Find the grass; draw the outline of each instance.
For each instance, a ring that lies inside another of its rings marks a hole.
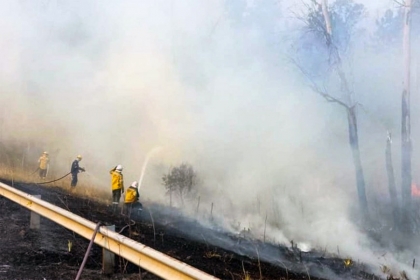
[[[155,225],[154,220],[152,215],[152,211],[150,209],[149,213],[152,223],[153,229],[153,233],[154,237],[153,242],[154,240],[154,246],[156,242],[156,236]]]
[[[215,251],[207,251],[204,255],[205,258],[217,258],[221,259],[221,255],[219,254]]]
[[[59,188],[70,193],[75,196],[94,199],[96,201],[104,203],[108,203],[111,198],[110,192],[100,189],[96,186],[87,178],[79,178],[79,182],[75,188],[71,188],[70,185],[71,175],[68,176],[58,181],[48,184],[44,184],[45,187],[54,188]],[[0,165],[0,178],[11,181],[13,186],[14,182],[18,182],[31,184],[35,183],[41,183],[37,173],[30,171],[24,170],[20,168],[13,169],[9,167],[4,165]],[[60,177],[62,176],[58,176],[51,175],[44,181],[48,182]]]
[[[245,269],[243,261],[242,262],[242,267],[244,275],[244,276],[243,280],[251,280],[251,276],[250,275]]]

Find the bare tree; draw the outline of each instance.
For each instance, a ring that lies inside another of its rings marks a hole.
[[[399,221],[399,215],[396,185],[395,180],[393,164],[392,159],[392,141],[391,134],[389,131],[386,143],[386,149],[385,153],[386,161],[386,166],[388,181],[388,185],[391,202],[393,213],[394,226],[396,226]]]
[[[412,152],[411,133],[410,96],[410,60],[411,56],[410,43],[411,21],[411,16],[412,0],[407,0],[404,6],[405,10],[404,17],[403,42],[404,72],[404,86],[402,94],[402,120],[401,124],[402,126],[401,135],[402,139],[401,154],[401,169],[402,183],[401,187],[402,195],[402,199],[405,211],[404,215],[404,219],[408,219],[411,212],[411,182],[412,184],[411,165]]]
[[[173,167],[169,172],[162,177],[163,183],[166,189],[168,194],[170,195],[171,203],[172,205],[172,196],[175,192],[179,197],[181,201],[182,206],[184,206],[186,196],[193,193],[194,188],[196,187],[198,182],[198,178],[196,173],[191,165],[186,163],[182,163],[179,167]]]
[[[319,5],[315,0],[311,0],[315,7],[311,16],[305,22],[309,30],[321,34],[325,45],[328,49],[329,61],[331,69],[337,73],[341,86],[341,90],[345,97],[345,101],[335,97],[328,92],[325,86],[321,87],[316,83],[299,63],[295,62],[298,67],[308,79],[313,90],[324,98],[326,101],[338,104],[344,108],[346,112],[348,121],[349,143],[351,148],[356,178],[358,197],[362,213],[367,218],[369,217],[368,204],[366,194],[364,173],[360,156],[358,130],[357,117],[356,111],[357,103],[354,96],[354,92],[350,87],[345,73],[343,69],[340,51],[334,40],[333,31],[334,26],[331,20],[329,12],[328,1],[324,0]]]
[[[349,87],[346,76],[342,68],[342,62],[338,48],[334,45],[332,35],[332,29],[328,11],[328,0],[322,0],[322,10],[326,25],[326,33],[327,43],[336,62],[336,68],[342,87],[341,87],[348,99],[346,109],[348,119],[349,135],[349,143],[351,147],[356,174],[356,178],[359,201],[362,210],[365,215],[368,215],[368,206],[365,188],[365,182],[363,169],[360,156],[358,132],[356,109],[356,105],[353,91]]]

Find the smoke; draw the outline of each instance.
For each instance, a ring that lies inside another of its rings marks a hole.
[[[241,10],[240,0],[229,5],[224,1],[8,1],[0,4],[0,21],[3,33],[0,38],[1,140],[5,143],[19,142],[26,143],[34,159],[43,150],[56,151],[55,166],[65,174],[77,153],[83,155],[82,164],[94,178],[98,188],[109,189],[108,170],[118,164],[123,164],[126,183],[142,178],[142,198],[168,203],[160,179],[169,167],[187,161],[194,165],[201,179],[199,193],[201,200],[200,212],[208,217],[211,203],[214,207],[213,214],[221,225],[233,231],[249,228],[259,239],[264,234],[268,241],[284,243],[294,240],[312,248],[340,249],[341,254],[378,266],[383,261],[369,239],[351,219],[357,202],[351,153],[348,145],[347,118],[342,108],[326,102],[306,85],[300,73],[290,62],[289,43],[299,25],[291,13],[291,8],[300,7],[300,1],[277,2],[266,0],[256,12],[252,8],[258,5],[252,1],[244,1],[248,6]],[[386,194],[384,151],[387,129],[394,132],[396,168],[398,165],[399,100],[402,80],[400,53],[375,53],[365,50],[363,42],[357,42],[358,49],[352,54],[352,79],[357,97],[366,109],[359,114],[361,151],[369,195]],[[150,158],[146,169],[143,165],[149,152],[156,147],[163,147]],[[196,209],[198,201],[190,201],[189,211]],[[278,40],[271,39],[272,34],[282,34]],[[413,129],[414,141],[419,132]]]

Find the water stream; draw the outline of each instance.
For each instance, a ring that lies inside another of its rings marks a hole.
[[[150,151],[148,152],[144,161],[141,172],[138,183],[138,188],[139,192],[140,190],[147,166],[148,163],[150,159],[153,155],[163,149],[161,148],[163,147],[155,147]]]

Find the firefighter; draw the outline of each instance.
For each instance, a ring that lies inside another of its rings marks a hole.
[[[48,152],[43,152],[43,153],[38,160],[39,166],[39,175],[41,179],[44,179],[46,177],[48,168],[49,166],[49,161]]]
[[[117,165],[117,166],[113,168],[110,172],[111,176],[111,185],[112,191],[113,209],[114,213],[117,211],[119,203],[121,196],[122,193],[124,193],[124,186],[123,175],[122,173],[123,169],[121,165]]]
[[[85,169],[81,167],[79,167],[79,163],[82,159],[82,156],[80,155],[79,154],[73,162],[71,166],[71,171],[70,171],[72,176],[71,187],[76,187],[78,180],[78,173],[81,172],[85,172]]]
[[[130,217],[132,210],[132,209],[136,209],[139,211],[143,210],[142,209],[142,205],[139,201],[139,197],[138,184],[135,180],[127,190],[125,196],[124,206],[126,210],[126,214]]]

